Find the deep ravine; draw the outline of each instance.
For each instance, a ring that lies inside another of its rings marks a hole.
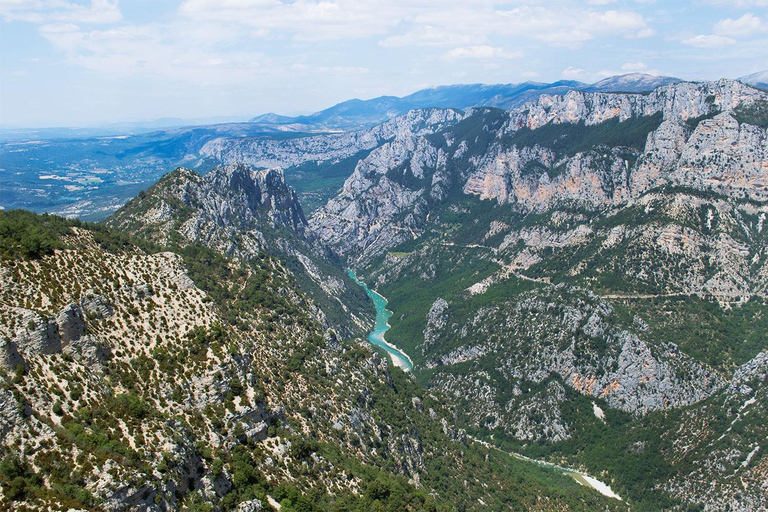
[[[376,317],[374,329],[368,336],[370,343],[383,349],[389,354],[394,364],[406,371],[412,371],[412,362],[410,357],[394,345],[385,340],[384,335],[390,328],[388,321],[392,314],[392,312],[386,309],[387,299],[375,291],[370,289],[367,285],[358,279],[354,271],[350,269],[348,273],[351,278],[366,291],[367,295],[373,300],[376,311]]]

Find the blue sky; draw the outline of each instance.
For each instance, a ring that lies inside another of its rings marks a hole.
[[[286,114],[309,113],[353,97],[365,99],[386,94],[401,96],[430,85],[461,83],[510,83],[571,79],[592,82],[606,76],[639,71],[691,79],[733,78],[768,69],[768,0],[694,0],[690,1],[612,0],[551,1],[431,0],[0,0],[0,125],[17,127],[84,126],[167,117],[250,116],[271,112]]]

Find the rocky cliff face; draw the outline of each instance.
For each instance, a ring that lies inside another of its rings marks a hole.
[[[259,168],[281,167],[285,168],[301,164],[308,161],[318,162],[343,160],[363,150],[371,150],[390,140],[407,136],[431,133],[438,131],[457,122],[463,116],[459,111],[448,109],[419,109],[402,115],[369,129],[345,133],[307,137],[285,140],[279,140],[251,138],[218,138],[207,143],[200,149],[200,156],[227,164],[234,163],[243,163]]]
[[[505,377],[506,385],[495,383],[495,387],[520,389],[523,383],[541,383],[556,376],[579,393],[604,400],[609,406],[638,415],[651,411],[688,405],[698,402],[724,386],[723,381],[717,373],[683,353],[673,344],[650,345],[635,326],[621,326],[609,304],[582,290],[568,290],[564,285],[520,295],[515,301],[499,303],[479,309],[470,322],[451,322],[450,307],[445,310],[444,327],[439,329],[428,314],[425,331],[433,347],[424,349],[427,368],[444,367],[472,361],[471,367],[492,368]],[[487,418],[491,410],[475,411],[470,406],[470,417]],[[508,411],[517,411],[515,398],[508,403],[498,404]],[[486,408],[499,401],[498,397],[486,397]],[[482,401],[469,399],[477,407]],[[499,419],[494,421],[498,426],[504,422]],[[449,351],[444,349],[448,346],[456,346]]]
[[[256,257],[267,245],[267,239],[263,233],[264,229],[277,230],[285,227],[299,235],[304,235],[306,224],[303,212],[294,191],[286,185],[280,169],[255,171],[244,165],[236,164],[217,168],[203,177],[188,169],[180,168],[166,176],[146,194],[135,199],[114,215],[107,224],[129,230],[138,229],[152,232],[152,238],[161,243],[168,243],[172,233],[179,233],[190,243],[200,243],[226,254],[235,255],[248,259]]]
[[[768,138],[764,127],[737,121],[740,109],[768,100],[768,94],[732,80],[706,83],[680,83],[661,87],[649,94],[615,94],[572,91],[563,96],[544,96],[518,109],[507,112],[479,109],[468,112],[462,121],[436,135],[407,133],[370,154],[347,180],[342,191],[309,221],[339,252],[366,260],[419,233],[430,209],[441,202],[454,190],[511,205],[521,211],[545,211],[561,204],[594,210],[628,203],[652,189],[667,185],[713,191],[735,197],[764,198]]]
[[[471,510],[512,501],[526,509],[557,510],[576,503],[626,510],[623,504],[603,498],[554,472],[545,474],[550,483],[527,476],[536,466],[504,459],[493,461],[489,448],[467,442],[466,436],[452,425],[453,412],[443,399],[425,391],[361,341],[343,341],[315,320],[312,305],[277,258],[266,254],[255,260],[217,257],[212,250],[146,253],[112,230],[79,226],[73,222],[50,253],[35,259],[0,257],[0,335],[3,341],[0,363],[0,508],[43,510],[234,510],[373,508],[385,502],[391,509],[448,510],[457,505]],[[445,468],[460,468],[464,463],[472,472],[450,469],[463,486],[445,485]],[[551,501],[539,505],[539,496],[552,496]]]
[[[449,395],[459,405],[460,421],[477,431],[535,454],[543,446],[560,456],[612,472],[629,489],[642,479],[631,464],[662,464],[676,475],[671,483],[651,477],[643,484],[665,496],[718,509],[766,507],[762,487],[761,428],[731,411],[740,400],[729,383],[765,349],[762,318],[768,313],[765,219],[766,147],[765,92],[724,79],[718,82],[671,84],[646,94],[569,93],[563,96],[545,96],[512,112],[477,108],[450,127],[434,134],[410,135],[386,143],[359,162],[339,194],[311,216],[309,224],[387,298],[394,313],[388,338],[404,348],[431,387]],[[730,435],[725,419],[710,429],[693,426],[695,414],[741,421],[746,433],[733,438],[736,447],[723,446]],[[718,490],[705,490],[700,467],[718,468]],[[587,448],[597,435],[623,456]],[[684,445],[675,442],[675,429],[695,429]],[[741,491],[731,484],[743,470],[749,483]],[[766,384],[757,377],[749,393],[762,393]],[[662,440],[652,445],[642,440],[664,432]],[[630,425],[631,436],[623,437],[621,425]],[[648,509],[671,507],[658,501]]]
[[[242,163],[217,167],[204,177],[183,167],[173,171],[145,193],[130,202],[106,222],[109,226],[139,234],[160,244],[203,245],[224,255],[237,257],[249,261],[263,258],[265,251],[282,257],[299,282],[299,286],[312,295],[319,305],[316,313],[320,320],[344,333],[361,333],[370,322],[364,316],[364,299],[358,287],[347,277],[333,253],[307,229],[307,222],[295,191],[286,184],[281,169],[254,170]]]
[[[548,125],[583,123],[587,127],[618,119],[617,130],[628,129],[635,119],[659,115],[662,123],[650,131],[634,155],[623,146],[576,154],[570,158],[528,158],[515,146],[508,152],[500,145],[498,154],[488,155],[465,184],[465,192],[500,201],[516,203],[527,209],[545,210],[558,202],[574,202],[589,208],[599,208],[623,203],[651,189],[667,184],[721,192],[727,195],[747,195],[757,199],[762,196],[766,166],[766,130],[755,125],[739,123],[733,116],[739,107],[767,100],[768,96],[763,92],[737,82],[723,81],[702,84],[682,83],[659,88],[647,95],[595,94],[573,92],[561,97],[543,97],[523,110],[512,113],[503,134],[513,134],[524,128],[535,130]],[[537,182],[522,175],[532,160],[543,168],[564,167],[564,172],[554,179],[546,179],[540,171]]]

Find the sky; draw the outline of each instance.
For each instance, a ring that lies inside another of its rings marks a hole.
[[[350,98],[367,99],[382,95],[402,96],[428,86],[461,83],[517,83],[527,81],[551,82],[563,79],[593,82],[607,76],[637,72],[666,75],[689,80],[733,78],[768,69],[768,0],[511,0],[53,0],[0,0],[0,127],[96,126],[115,122],[151,120],[166,117],[253,116],[269,112],[292,115],[314,112]]]

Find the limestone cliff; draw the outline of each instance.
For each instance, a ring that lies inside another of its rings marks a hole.
[[[295,191],[286,184],[281,169],[255,170],[243,164],[233,164],[216,168],[204,176],[187,169],[180,168],[168,174],[149,190],[127,204],[107,221],[107,225],[138,234],[161,244],[202,245],[228,256],[234,256],[249,261],[262,258],[265,252],[281,256],[301,287],[311,294],[320,307],[315,311],[319,319],[343,333],[361,333],[370,322],[364,317],[365,305],[364,298],[359,289],[346,275],[333,253],[308,230],[307,222]]]
[[[309,224],[340,252],[363,262],[420,233],[429,211],[459,191],[507,204],[520,211],[544,211],[561,204],[595,210],[629,203],[650,190],[664,186],[678,186],[761,200],[765,198],[768,140],[765,127],[738,120],[741,109],[768,100],[768,94],[738,82],[723,80],[705,83],[678,83],[661,87],[648,94],[615,94],[572,91],[563,96],[543,96],[534,102],[508,112],[483,109],[470,110],[458,123],[435,134],[403,133],[362,159],[337,196],[313,215]]]

